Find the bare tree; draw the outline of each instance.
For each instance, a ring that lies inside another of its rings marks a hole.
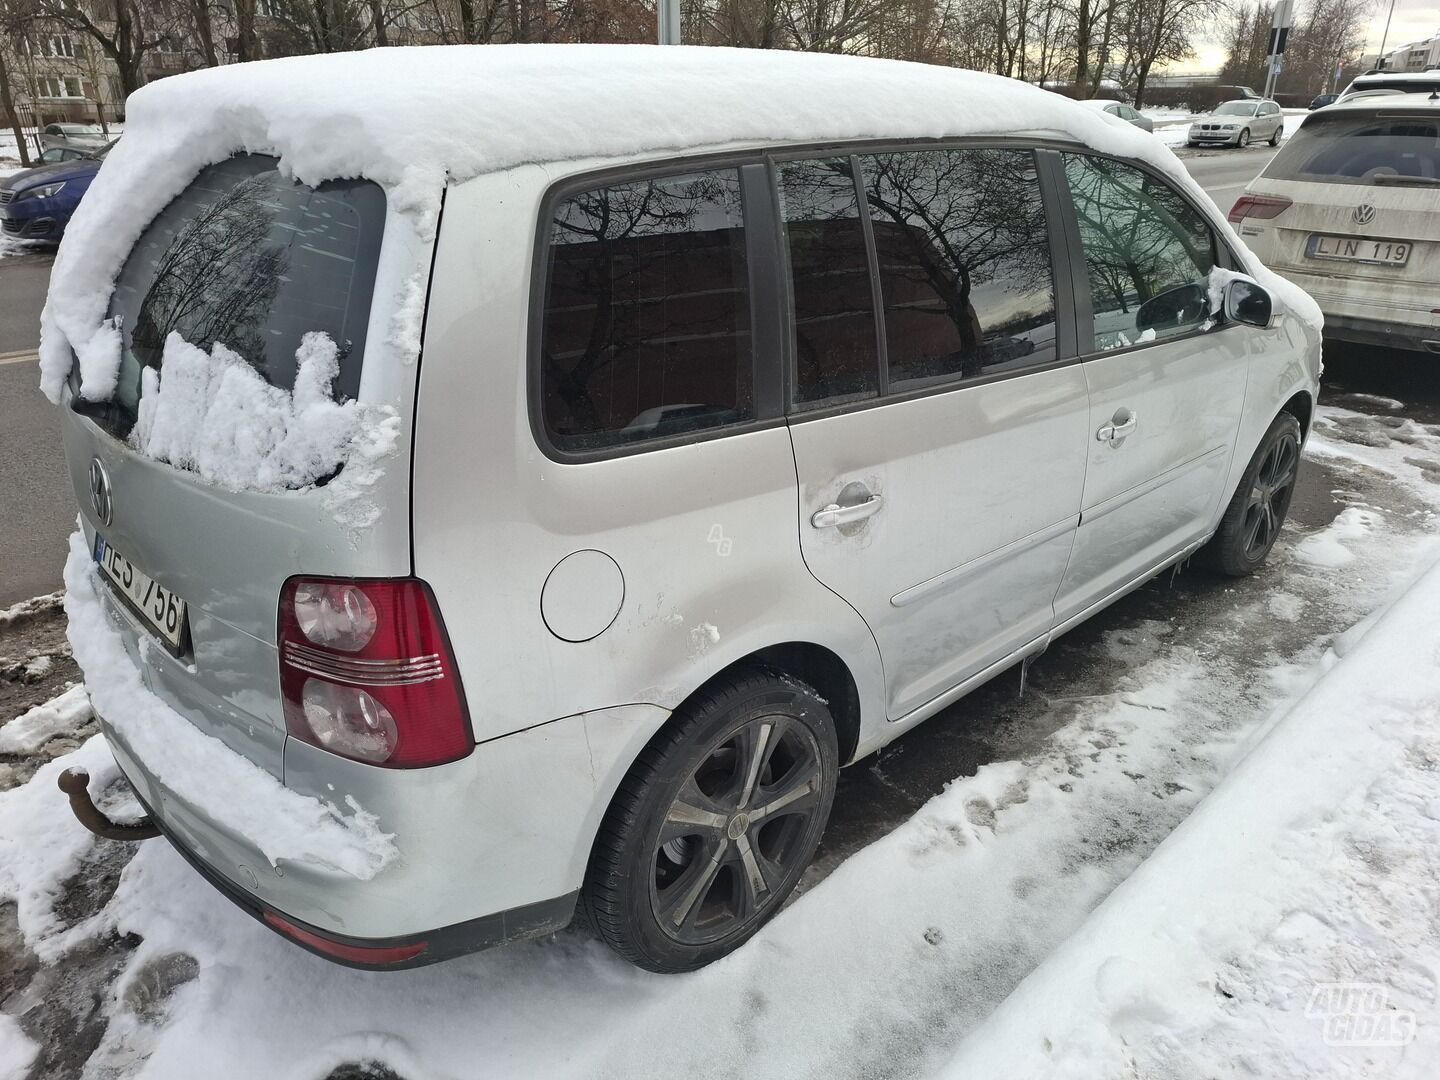
[[[85,0],[39,0],[38,14],[73,31],[88,36],[116,67],[122,93],[127,97],[145,82],[143,66],[146,54],[173,37],[172,13],[154,0],[104,0],[95,6]]]
[[[1193,54],[1195,37],[1220,10],[1222,0],[1130,0],[1126,20],[1125,53],[1126,84],[1133,86],[1134,103],[1137,108],[1142,105],[1148,79],[1155,66],[1186,59]]]
[[[15,91],[22,84],[16,62],[34,17],[34,8],[25,0],[0,0],[0,107],[10,119],[11,128],[15,136],[21,165],[29,168],[31,161],[17,104]]]

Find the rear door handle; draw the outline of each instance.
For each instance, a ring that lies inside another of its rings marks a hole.
[[[812,526],[816,528],[829,528],[857,522],[875,514],[881,508],[883,500],[879,494],[871,494],[861,502],[843,506],[837,503],[833,503],[814,513],[811,519]]]

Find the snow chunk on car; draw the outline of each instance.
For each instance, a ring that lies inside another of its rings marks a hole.
[[[163,375],[152,368],[144,368],[138,419],[130,438],[131,447],[152,458],[199,474],[204,480],[230,490],[280,491],[307,487],[334,473],[357,449],[369,460],[383,455],[394,447],[400,423],[394,408],[335,401],[331,389],[338,371],[338,347],[325,333],[306,333],[296,354],[297,372],[292,392],[271,385],[231,349],[217,342],[208,354],[173,331],[164,342]],[[379,440],[362,440],[366,429],[380,434]]]

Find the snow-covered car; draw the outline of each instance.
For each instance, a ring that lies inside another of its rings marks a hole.
[[[105,736],[149,821],[106,826],[80,777],[66,780],[79,814],[95,828],[158,830],[231,900],[305,948],[349,965],[403,967],[557,929],[581,908],[600,937],[633,962],[658,971],[691,970],[739,947],[781,908],[818,846],[842,766],[858,761],[1160,572],[1197,553],[1232,576],[1260,567],[1285,516],[1318,386],[1319,314],[1305,295],[1255,261],[1171,153],[1151,137],[1016,81],[940,67],[817,54],[628,46],[507,46],[380,50],[217,68],[152,83],[128,100],[128,127],[62,246],[42,323],[42,388],[61,405],[66,456],[82,519],[66,568],[70,637]]]
[[[1187,133],[1187,145],[1192,147],[1209,145],[1246,147],[1253,141],[1268,141],[1271,146],[1278,146],[1284,127],[1284,118],[1281,108],[1274,100],[1235,100],[1222,103],[1212,113],[1200,116],[1192,121]]]
[[[1384,92],[1410,94],[1440,94],[1440,70],[1431,69],[1420,71],[1373,71],[1356,77],[1339,95],[1339,100],[1345,100],[1360,94],[1375,95]]]
[[[1087,107],[1093,108],[1118,118],[1148,133],[1154,130],[1152,121],[1130,106],[1122,102],[1108,99],[1084,99],[1081,104]]]
[[[1239,198],[1228,216],[1262,260],[1295,279],[1314,297],[1326,315],[1325,333],[1333,339],[1440,353],[1440,321],[1436,290],[1440,288],[1440,99],[1414,96],[1350,96],[1306,117],[1294,135]]]

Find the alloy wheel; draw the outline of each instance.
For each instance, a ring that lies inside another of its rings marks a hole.
[[[1286,433],[1272,444],[1262,461],[1249,496],[1241,537],[1247,559],[1258,559],[1268,550],[1278,533],[1298,471],[1299,447],[1293,435]]]
[[[813,733],[797,719],[780,713],[751,718],[717,742],[681,785],[661,825],[651,860],[650,898],[657,922],[668,937],[687,946],[719,941],[768,913],[790,889],[782,886],[809,856],[811,824],[823,807],[820,747]]]

